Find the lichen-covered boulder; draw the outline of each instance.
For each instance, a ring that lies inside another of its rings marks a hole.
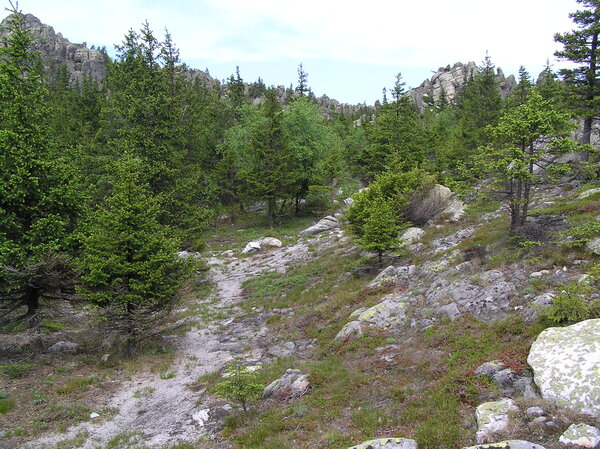
[[[404,246],[409,246],[418,242],[421,240],[425,233],[423,229],[416,227],[410,227],[403,231],[399,238],[400,243]]]
[[[260,251],[261,249],[261,245],[260,241],[250,241],[245,247],[242,251],[242,254],[248,254]]]
[[[343,341],[347,339],[351,339],[363,335],[363,326],[367,326],[382,329],[386,329],[400,325],[406,320],[406,308],[408,304],[408,300],[401,294],[391,294],[384,297],[380,303],[372,307],[355,311],[350,317],[353,321],[348,322],[335,337],[335,341]]]
[[[514,402],[510,399],[506,398],[499,401],[489,402],[479,405],[476,410],[476,417],[478,428],[476,435],[476,439],[477,443],[485,443],[493,439],[493,434],[506,429],[509,423],[509,413],[516,409]]]
[[[600,255],[600,237],[596,237],[586,243],[586,248],[591,252],[597,255]]]
[[[410,277],[415,275],[417,271],[416,265],[411,265],[409,266],[404,266],[400,267],[388,266],[377,275],[367,286],[367,288],[374,289],[378,288],[382,286],[387,283],[396,282],[402,280],[407,281]]]
[[[543,398],[559,405],[576,411],[594,416],[600,416],[600,319],[592,319],[562,328],[550,328],[543,331],[532,345],[528,358],[529,365],[533,368],[535,381]]]
[[[318,223],[300,232],[298,236],[312,235],[327,231],[330,231],[340,226],[339,222],[336,217],[331,216],[327,216],[319,221]]]
[[[537,444],[522,440],[509,440],[493,443],[485,444],[463,448],[464,449],[546,449],[542,446]]]
[[[280,248],[278,247],[282,247],[282,243],[279,239],[272,237],[265,237],[261,239],[260,238],[260,242],[261,246],[275,247]]]
[[[411,439],[401,438],[381,438],[367,441],[358,445],[351,447],[347,449],[419,449],[416,441]]]
[[[282,401],[303,396],[307,392],[310,387],[310,383],[307,375],[298,370],[288,369],[282,377],[273,382],[264,389],[262,397],[264,399],[274,398],[274,399]]]
[[[600,442],[600,430],[597,428],[583,423],[571,425],[560,437],[559,441],[564,444],[569,444],[576,445],[588,448],[595,448]]]

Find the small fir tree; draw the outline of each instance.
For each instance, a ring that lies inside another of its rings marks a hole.
[[[397,245],[398,241],[397,238],[400,227],[397,223],[397,213],[391,200],[386,200],[379,198],[370,204],[367,213],[367,217],[364,224],[362,237],[359,241],[360,246],[365,250],[377,252],[379,263],[382,263],[383,254]]]
[[[133,356],[138,342],[147,335],[170,310],[175,303],[182,282],[191,271],[190,261],[183,261],[177,257],[178,241],[170,236],[174,233],[169,228],[160,224],[158,220],[160,212],[157,202],[150,194],[148,187],[139,183],[141,163],[129,156],[115,163],[115,175],[111,190],[103,205],[92,215],[86,234],[83,238],[83,251],[78,263],[83,276],[80,292],[90,303],[99,308],[108,325],[126,334],[127,352]]]

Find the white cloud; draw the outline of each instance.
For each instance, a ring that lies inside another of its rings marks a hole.
[[[102,5],[78,0],[22,0],[20,5],[23,10],[34,14],[71,40],[110,46],[120,42],[129,28],[137,29],[146,18],[158,36],[167,27],[185,60],[203,61],[210,68],[212,64],[289,61],[330,60],[381,66],[432,69],[458,61],[482,60],[487,49],[495,64],[513,73],[521,63],[529,67],[541,67],[559,46],[552,41],[555,32],[568,30],[573,26],[567,14],[579,8],[576,0],[507,0],[500,2],[485,0],[432,0],[426,1],[386,0],[202,0],[105,0]]]

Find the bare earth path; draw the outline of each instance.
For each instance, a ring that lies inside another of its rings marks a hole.
[[[47,436],[27,444],[28,448],[53,448],[57,442],[67,440],[87,431],[84,449],[103,448],[109,440],[118,435],[137,434],[132,440],[139,440],[139,447],[168,447],[178,441],[196,441],[208,432],[206,423],[215,399],[203,391],[193,391],[189,386],[199,377],[222,369],[227,362],[239,357],[251,363],[259,363],[271,337],[260,314],[251,317],[243,316],[238,304],[242,299],[242,284],[247,280],[267,272],[275,271],[284,272],[291,266],[308,260],[308,247],[301,241],[293,246],[277,249],[240,259],[224,254],[209,259],[210,274],[215,285],[215,294],[202,303],[214,313],[225,311],[227,318],[205,326],[200,324],[175,340],[176,353],[167,376],[149,372],[142,373],[123,383],[109,402],[108,406],[118,410],[117,414],[106,420],[100,417],[72,428],[66,433]],[[128,448],[138,447],[129,443]]]

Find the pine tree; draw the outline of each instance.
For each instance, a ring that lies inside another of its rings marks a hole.
[[[537,163],[549,153],[559,154],[563,152],[573,150],[573,142],[564,137],[570,129],[568,114],[562,112],[549,100],[544,100],[535,87],[527,93],[524,103],[504,113],[496,126],[491,130],[495,142],[493,146],[480,149],[478,157],[479,164],[486,172],[495,174],[499,182],[504,186],[500,191],[508,201],[511,215],[511,234],[517,234],[520,228],[525,225],[529,212],[533,185],[542,174],[536,174],[535,168]]]
[[[61,153],[53,146],[47,122],[48,110],[46,105],[47,91],[43,82],[39,54],[33,51],[33,39],[24,26],[24,18],[21,12],[13,8],[9,23],[9,33],[0,45],[0,304],[2,315],[15,311],[21,306],[27,306],[26,317],[32,317],[36,313],[43,299],[49,296],[62,296],[63,289],[71,289],[70,276],[66,275],[67,264],[57,259],[56,253],[68,249],[68,238],[74,227],[80,212],[81,198],[73,181],[71,169],[67,164],[70,155]]]
[[[579,28],[570,32],[556,34],[554,40],[564,45],[563,50],[557,51],[555,55],[563,59],[571,61],[578,66],[573,69],[562,69],[560,72],[566,83],[574,100],[573,106],[584,120],[582,144],[590,144],[592,122],[597,113],[600,103],[598,99],[600,95],[600,67],[598,63],[600,55],[599,39],[600,31],[600,0],[577,0],[585,9],[579,10],[569,15]]]
[[[99,308],[112,329],[118,329],[126,335],[128,355],[133,355],[138,342],[157,326],[175,303],[180,286],[191,268],[190,262],[179,259],[176,254],[180,242],[172,236],[173,230],[159,223],[160,208],[147,186],[140,180],[145,164],[127,154],[128,149],[124,148],[125,157],[114,164],[110,193],[102,205],[91,215],[82,244],[83,250],[78,262],[82,275],[80,293],[92,304]]]

